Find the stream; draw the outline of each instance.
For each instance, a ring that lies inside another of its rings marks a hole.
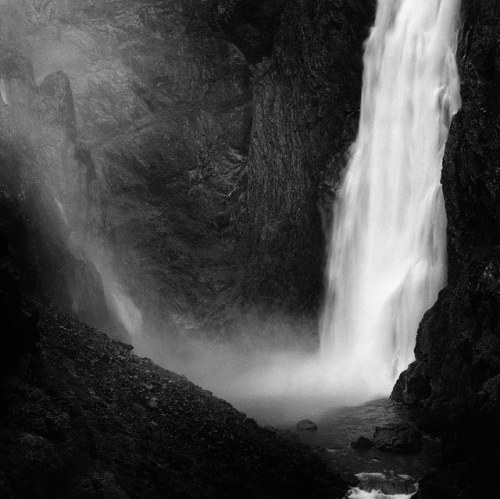
[[[291,432],[303,443],[315,449],[320,450],[332,469],[337,472],[351,483],[360,482],[352,488],[347,497],[354,499],[382,499],[388,497],[392,499],[401,499],[409,497],[416,491],[416,483],[439,459],[439,442],[431,437],[424,434],[421,451],[413,454],[400,454],[385,452],[376,449],[358,450],[351,447],[351,443],[356,441],[360,437],[373,438],[376,427],[404,424],[416,425],[416,413],[386,398],[382,398],[370,401],[361,405],[348,407],[334,404],[328,409],[315,410],[321,405],[314,403],[314,399],[297,401],[287,397],[279,398],[274,397],[265,399],[242,399],[235,402],[236,407],[246,413],[260,424]],[[297,421],[307,419],[317,424],[317,430],[297,430]]]

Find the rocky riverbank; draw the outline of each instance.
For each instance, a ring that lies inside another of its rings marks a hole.
[[[52,309],[43,309],[40,320],[41,351],[31,356],[20,374],[6,378],[1,385],[0,438],[0,488],[3,498],[44,497],[105,498],[174,498],[264,498],[343,497],[346,486],[317,455],[293,440],[285,440],[274,431],[262,428],[225,402],[189,382],[186,378],[160,368],[147,359],[135,357],[128,345],[111,341],[102,333]]]

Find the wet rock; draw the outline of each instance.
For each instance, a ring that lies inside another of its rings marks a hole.
[[[286,6],[288,0],[275,0],[271,1],[253,0],[220,0],[218,6],[217,19],[226,34],[242,51],[248,61],[253,64],[261,61],[263,57],[268,57],[271,53],[275,36],[280,27],[280,17]]]
[[[403,494],[407,495],[415,493],[417,489],[415,479],[410,476],[404,476],[391,473],[361,473],[355,476],[359,479],[358,488],[369,492],[373,490],[377,490],[384,494],[391,495]]]
[[[464,480],[466,475],[465,470],[451,469],[446,470],[435,470],[430,472],[419,481],[418,486],[418,491],[413,497],[413,499],[463,499],[467,497],[479,497],[474,494],[468,495],[467,486]]]
[[[422,434],[412,426],[402,424],[404,425],[377,427],[374,434],[373,443],[376,448],[385,452],[404,454],[409,453],[416,453],[420,451],[422,444]]]
[[[361,436],[355,441],[351,443],[351,447],[358,450],[364,450],[371,449],[374,445],[373,441],[367,438],[368,437]]]
[[[317,430],[318,428],[317,424],[307,419],[298,422],[296,426],[297,430],[303,431],[312,430]]]

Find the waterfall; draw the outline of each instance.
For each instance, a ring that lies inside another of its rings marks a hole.
[[[360,124],[357,138],[351,149],[351,157],[334,208],[334,218],[327,272],[328,287],[321,327],[321,358],[333,375],[355,379],[355,384],[363,384],[374,393],[388,393],[398,375],[414,359],[413,352],[418,325],[424,313],[436,300],[439,290],[446,284],[446,217],[440,179],[442,159],[451,118],[460,106],[459,79],[455,57],[460,5],[460,0],[379,0],[375,24],[366,45],[365,54]]]

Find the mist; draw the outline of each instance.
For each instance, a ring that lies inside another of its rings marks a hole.
[[[382,299],[382,319],[365,316],[374,303],[367,295],[384,294],[365,275],[379,276],[373,248],[381,248],[380,240],[373,240],[367,250],[356,236],[373,233],[384,239],[385,210],[378,205],[385,201],[387,186],[378,186],[376,196],[358,179],[359,192],[349,187],[356,172],[363,172],[364,149],[369,150],[376,132],[369,130],[374,104],[384,95],[406,87],[392,80],[390,72],[373,76],[393,55],[379,47],[389,14],[379,12],[380,27],[374,29],[365,58],[368,77],[365,82],[360,136],[351,153],[352,157],[336,207],[333,238],[330,243],[329,286],[320,329],[317,318],[303,319],[280,312],[262,317],[259,311],[234,303],[228,328],[208,328],[190,311],[189,282],[180,280],[161,263],[177,245],[175,263],[198,285],[202,258],[179,236],[167,226],[153,234],[162,241],[161,256],[148,255],[152,231],[147,226],[153,218],[169,219],[168,207],[149,204],[147,171],[169,167],[183,161],[190,180],[200,174],[195,165],[202,160],[220,174],[220,163],[227,160],[239,177],[241,156],[228,139],[212,136],[213,120],[175,117],[179,111],[161,107],[161,119],[173,119],[173,125],[158,125],[165,150],[152,162],[150,147],[130,141],[132,159],[128,158],[119,134],[124,130],[137,130],[147,136],[154,120],[134,86],[141,83],[125,62],[100,44],[90,33],[66,22],[80,15],[75,2],[60,2],[37,30],[30,24],[37,15],[29,2],[23,16],[13,2],[3,2],[2,22],[8,26],[9,39],[32,65],[31,82],[0,73],[0,95],[16,131],[10,141],[27,143],[37,158],[29,168],[35,184],[45,200],[45,217],[53,218],[50,229],[76,259],[87,262],[98,281],[90,286],[88,295],[100,288],[109,317],[89,320],[115,338],[130,343],[138,355],[149,357],[161,366],[178,372],[264,422],[313,417],[332,407],[358,404],[371,399],[389,395],[396,378],[413,358],[414,339],[419,320],[445,282],[444,220],[442,198],[437,185],[445,135],[438,136],[457,107],[455,92],[457,79],[447,72],[425,80],[433,88],[416,88],[412,96],[401,96],[401,108],[416,107],[423,94],[436,92],[436,107],[431,101],[428,116],[415,115],[416,122],[403,120],[398,128],[408,135],[417,125],[425,128],[433,120],[437,128],[428,144],[409,144],[409,151],[397,153],[391,164],[398,169],[413,147],[431,148],[431,183],[422,227],[411,225],[412,213],[407,214],[405,241],[390,240],[382,259],[386,264],[393,248],[404,246],[416,251],[416,256],[398,258],[404,263],[411,259],[410,270],[401,270],[401,295]],[[45,127],[44,80],[59,72],[66,74],[71,87],[66,100],[77,109],[71,126],[78,130],[77,142],[68,132],[64,116],[57,118],[50,128]],[[448,39],[435,48],[451,70],[456,31],[451,22],[456,16],[453,10],[423,20],[436,29],[443,23],[449,23]],[[403,285],[414,268],[428,261],[430,271],[408,291]],[[79,296],[81,287],[89,287],[89,282],[74,281],[72,311],[81,317],[85,306]],[[380,199],[361,229],[354,223],[364,217],[360,198]],[[179,128],[198,126],[188,134],[189,146],[174,144]],[[358,277],[357,269],[367,264],[353,257],[358,254],[369,255],[375,268]],[[377,325],[376,330],[361,335],[364,326],[355,322],[356,317]],[[400,200],[405,202],[412,179],[401,180]],[[223,187],[227,199],[241,187],[233,180]],[[201,281],[200,289],[192,292],[200,302],[206,287]],[[185,200],[179,198],[178,215],[182,221]],[[425,233],[421,246],[406,244]],[[114,108],[113,121],[104,121],[109,108]],[[115,103],[110,91],[124,92]],[[402,224],[396,216],[391,234]],[[189,275],[186,270],[194,261],[197,266]],[[343,291],[355,289],[343,302]],[[373,214],[382,215],[373,228]],[[237,299],[237,295],[229,293],[223,300]],[[201,149],[210,143],[209,154]],[[377,167],[377,158],[367,162]],[[386,177],[390,184],[396,173]],[[323,331],[320,350],[319,329]],[[376,183],[378,172],[370,180]],[[397,143],[407,139],[395,137]]]
[[[150,358],[163,367],[185,375],[192,381],[231,403],[263,424],[291,424],[303,418],[319,418],[331,408],[356,405],[374,399],[386,396],[391,392],[374,389],[370,379],[354,375],[348,360],[333,366],[320,355],[317,332],[312,321],[298,327],[292,317],[269,317],[264,321],[255,313],[247,313],[242,318],[242,323],[233,330],[230,339],[208,337],[205,332],[187,333],[177,339],[168,334],[154,334],[144,341],[136,336],[132,336],[132,344],[136,353]]]

